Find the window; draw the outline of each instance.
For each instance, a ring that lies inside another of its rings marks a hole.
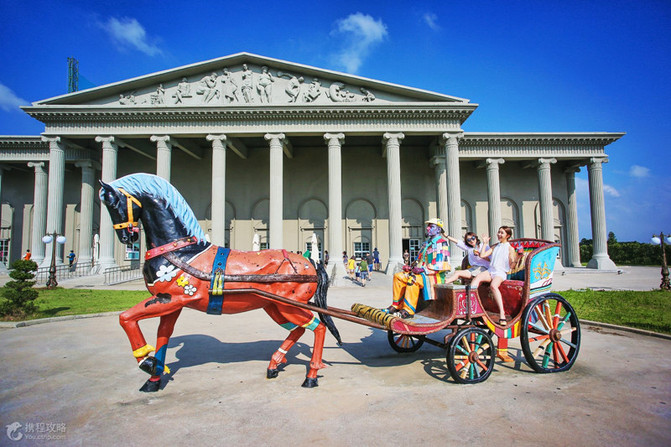
[[[368,242],[354,242],[354,256],[358,259],[362,258],[366,253],[370,253],[370,243]]]
[[[410,239],[409,242],[409,250],[410,258],[411,262],[416,259],[420,250],[421,246],[421,240],[419,239]]]
[[[0,260],[3,264],[7,265],[8,260],[9,256],[9,244],[10,240],[8,239],[0,239]]]
[[[269,243],[267,242],[260,242],[260,250],[265,250],[269,249]]]

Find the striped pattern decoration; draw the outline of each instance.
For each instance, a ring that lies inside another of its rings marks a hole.
[[[379,309],[368,306],[359,303],[355,303],[351,306],[351,310],[359,316],[367,320],[384,326],[385,328],[390,329],[391,323],[396,317],[395,317]]]

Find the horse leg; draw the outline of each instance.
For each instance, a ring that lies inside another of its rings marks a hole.
[[[154,347],[146,343],[144,336],[139,327],[138,322],[143,319],[168,315],[182,309],[186,304],[182,296],[172,296],[169,294],[160,293],[155,296],[149,298],[141,302],[119,315],[119,320],[120,324],[128,336],[134,356],[138,363],[142,363],[150,352],[155,351]]]
[[[318,318],[312,315],[312,313],[295,308],[282,309],[278,308],[267,307],[266,312],[279,324],[292,332],[287,338],[278,351],[274,354],[268,369],[268,378],[276,377],[278,361],[285,361],[285,355],[288,350],[300,337],[306,329],[312,330],[315,335],[315,340],[313,348],[313,352],[308,373],[302,387],[310,388],[318,386],[317,374],[318,370],[326,367],[322,361],[323,349],[326,327]],[[306,317],[310,319],[305,323]]]
[[[309,326],[307,327],[314,331],[315,339],[313,349],[313,354],[310,363],[310,368],[302,387],[310,388],[318,386],[317,374],[319,369],[325,368],[326,366],[322,361],[323,349],[325,338],[326,326],[317,319],[313,317],[313,321],[317,322],[317,326],[313,328]]]
[[[286,329],[290,331],[290,333],[272,357],[267,370],[267,378],[269,379],[276,378],[279,373],[279,365],[286,363],[286,355],[288,352],[302,335],[305,331],[305,328],[298,326],[284,318],[276,306],[269,306],[264,309],[275,322]]]
[[[180,314],[182,309],[181,308],[173,313],[161,316],[157,334],[157,341],[155,357],[146,357],[140,364],[140,369],[152,375],[139,391],[146,392],[154,392],[159,390],[161,376],[163,372],[170,374],[170,370],[165,364],[165,359],[169,340],[173,332],[176,321]]]

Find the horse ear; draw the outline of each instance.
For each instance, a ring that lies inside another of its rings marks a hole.
[[[102,187],[100,193],[101,199],[111,204],[113,203],[115,198],[116,198],[116,190],[110,185],[106,183],[101,180],[99,180],[100,183]]]

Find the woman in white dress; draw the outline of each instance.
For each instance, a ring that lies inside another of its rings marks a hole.
[[[501,293],[499,289],[500,284],[507,278],[507,274],[518,261],[521,253],[516,253],[508,241],[512,236],[512,228],[503,226],[498,229],[497,236],[499,243],[482,251],[479,255],[483,258],[491,257],[488,270],[479,274],[471,281],[471,288],[477,289],[481,282],[490,282],[490,290],[499,309],[499,325],[503,326],[507,325],[507,322],[504,311]],[[482,237],[484,243],[487,245],[490,239],[487,235]]]

